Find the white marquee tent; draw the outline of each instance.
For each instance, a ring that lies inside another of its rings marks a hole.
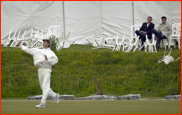
[[[131,2],[133,1],[64,1],[66,2],[58,1],[1,1],[1,44],[5,43],[8,37],[8,35],[11,29],[14,31],[17,30],[27,30],[26,36],[29,36],[32,29],[37,30],[37,29],[42,30],[52,25],[60,25],[63,31],[70,32],[70,36],[68,40],[70,42],[77,41],[74,43],[81,44],[85,44],[87,43],[86,39],[94,36],[94,31],[99,31],[103,34],[110,35],[117,35],[115,34],[130,36],[130,26],[135,24],[140,25],[145,22],[148,16],[153,16],[153,23],[157,25],[157,24],[161,23],[161,17],[166,16],[168,22],[172,24],[175,23],[181,23],[181,1],[137,1]],[[62,20],[65,19],[65,22]],[[65,14],[65,16],[62,15]]]

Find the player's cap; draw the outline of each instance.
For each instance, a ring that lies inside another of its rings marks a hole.
[[[48,41],[46,42],[50,43],[50,40],[48,39],[43,39],[43,41]]]

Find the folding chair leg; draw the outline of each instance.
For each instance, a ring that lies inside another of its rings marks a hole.
[[[8,40],[3,46],[5,47],[9,44],[11,40]]]
[[[176,48],[176,40],[174,40],[174,48]]]
[[[134,46],[129,46],[127,50],[126,51],[126,52],[130,52],[133,47]]]
[[[180,39],[178,39],[178,48],[180,49],[181,48],[180,45],[181,41],[180,43]]]
[[[171,42],[171,38],[170,38],[168,46],[168,49],[170,49]]]
[[[145,52],[147,52],[147,46],[143,47],[145,48]]]
[[[168,44],[164,46],[170,45],[169,44],[169,43],[168,39],[166,39],[167,43]]]
[[[15,48],[18,44],[18,42],[15,42],[14,45]]]
[[[166,46],[164,42],[164,38],[162,41],[163,43],[164,49],[166,49]]]
[[[135,52],[138,47],[134,47],[136,48],[132,51]]]

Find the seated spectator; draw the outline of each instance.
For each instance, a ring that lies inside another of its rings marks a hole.
[[[134,32],[138,35],[137,36],[139,35],[140,36],[139,39],[141,39],[141,45],[142,47],[146,39],[146,33],[148,37],[148,39],[151,39],[152,37],[152,30],[153,30],[155,25],[152,23],[151,24],[152,20],[152,18],[150,15],[147,19],[147,22],[144,22],[142,26],[139,31],[137,30]],[[143,46],[142,51],[144,48]]]
[[[159,25],[157,30],[153,29],[152,31],[156,36],[157,37],[156,48],[158,50],[160,46],[160,42],[162,39],[166,39],[169,33],[170,35],[171,31],[171,26],[168,22],[167,24],[166,19],[167,19],[165,16],[161,17],[162,23],[160,24]]]

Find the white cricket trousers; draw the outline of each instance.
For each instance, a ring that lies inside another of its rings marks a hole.
[[[44,104],[46,103],[46,99],[49,94],[51,96],[54,97],[56,96],[56,93],[52,91],[52,89],[50,87],[50,79],[52,70],[51,69],[39,68],[38,71],[38,75],[40,86],[42,90],[42,98],[41,103],[45,103]]]

